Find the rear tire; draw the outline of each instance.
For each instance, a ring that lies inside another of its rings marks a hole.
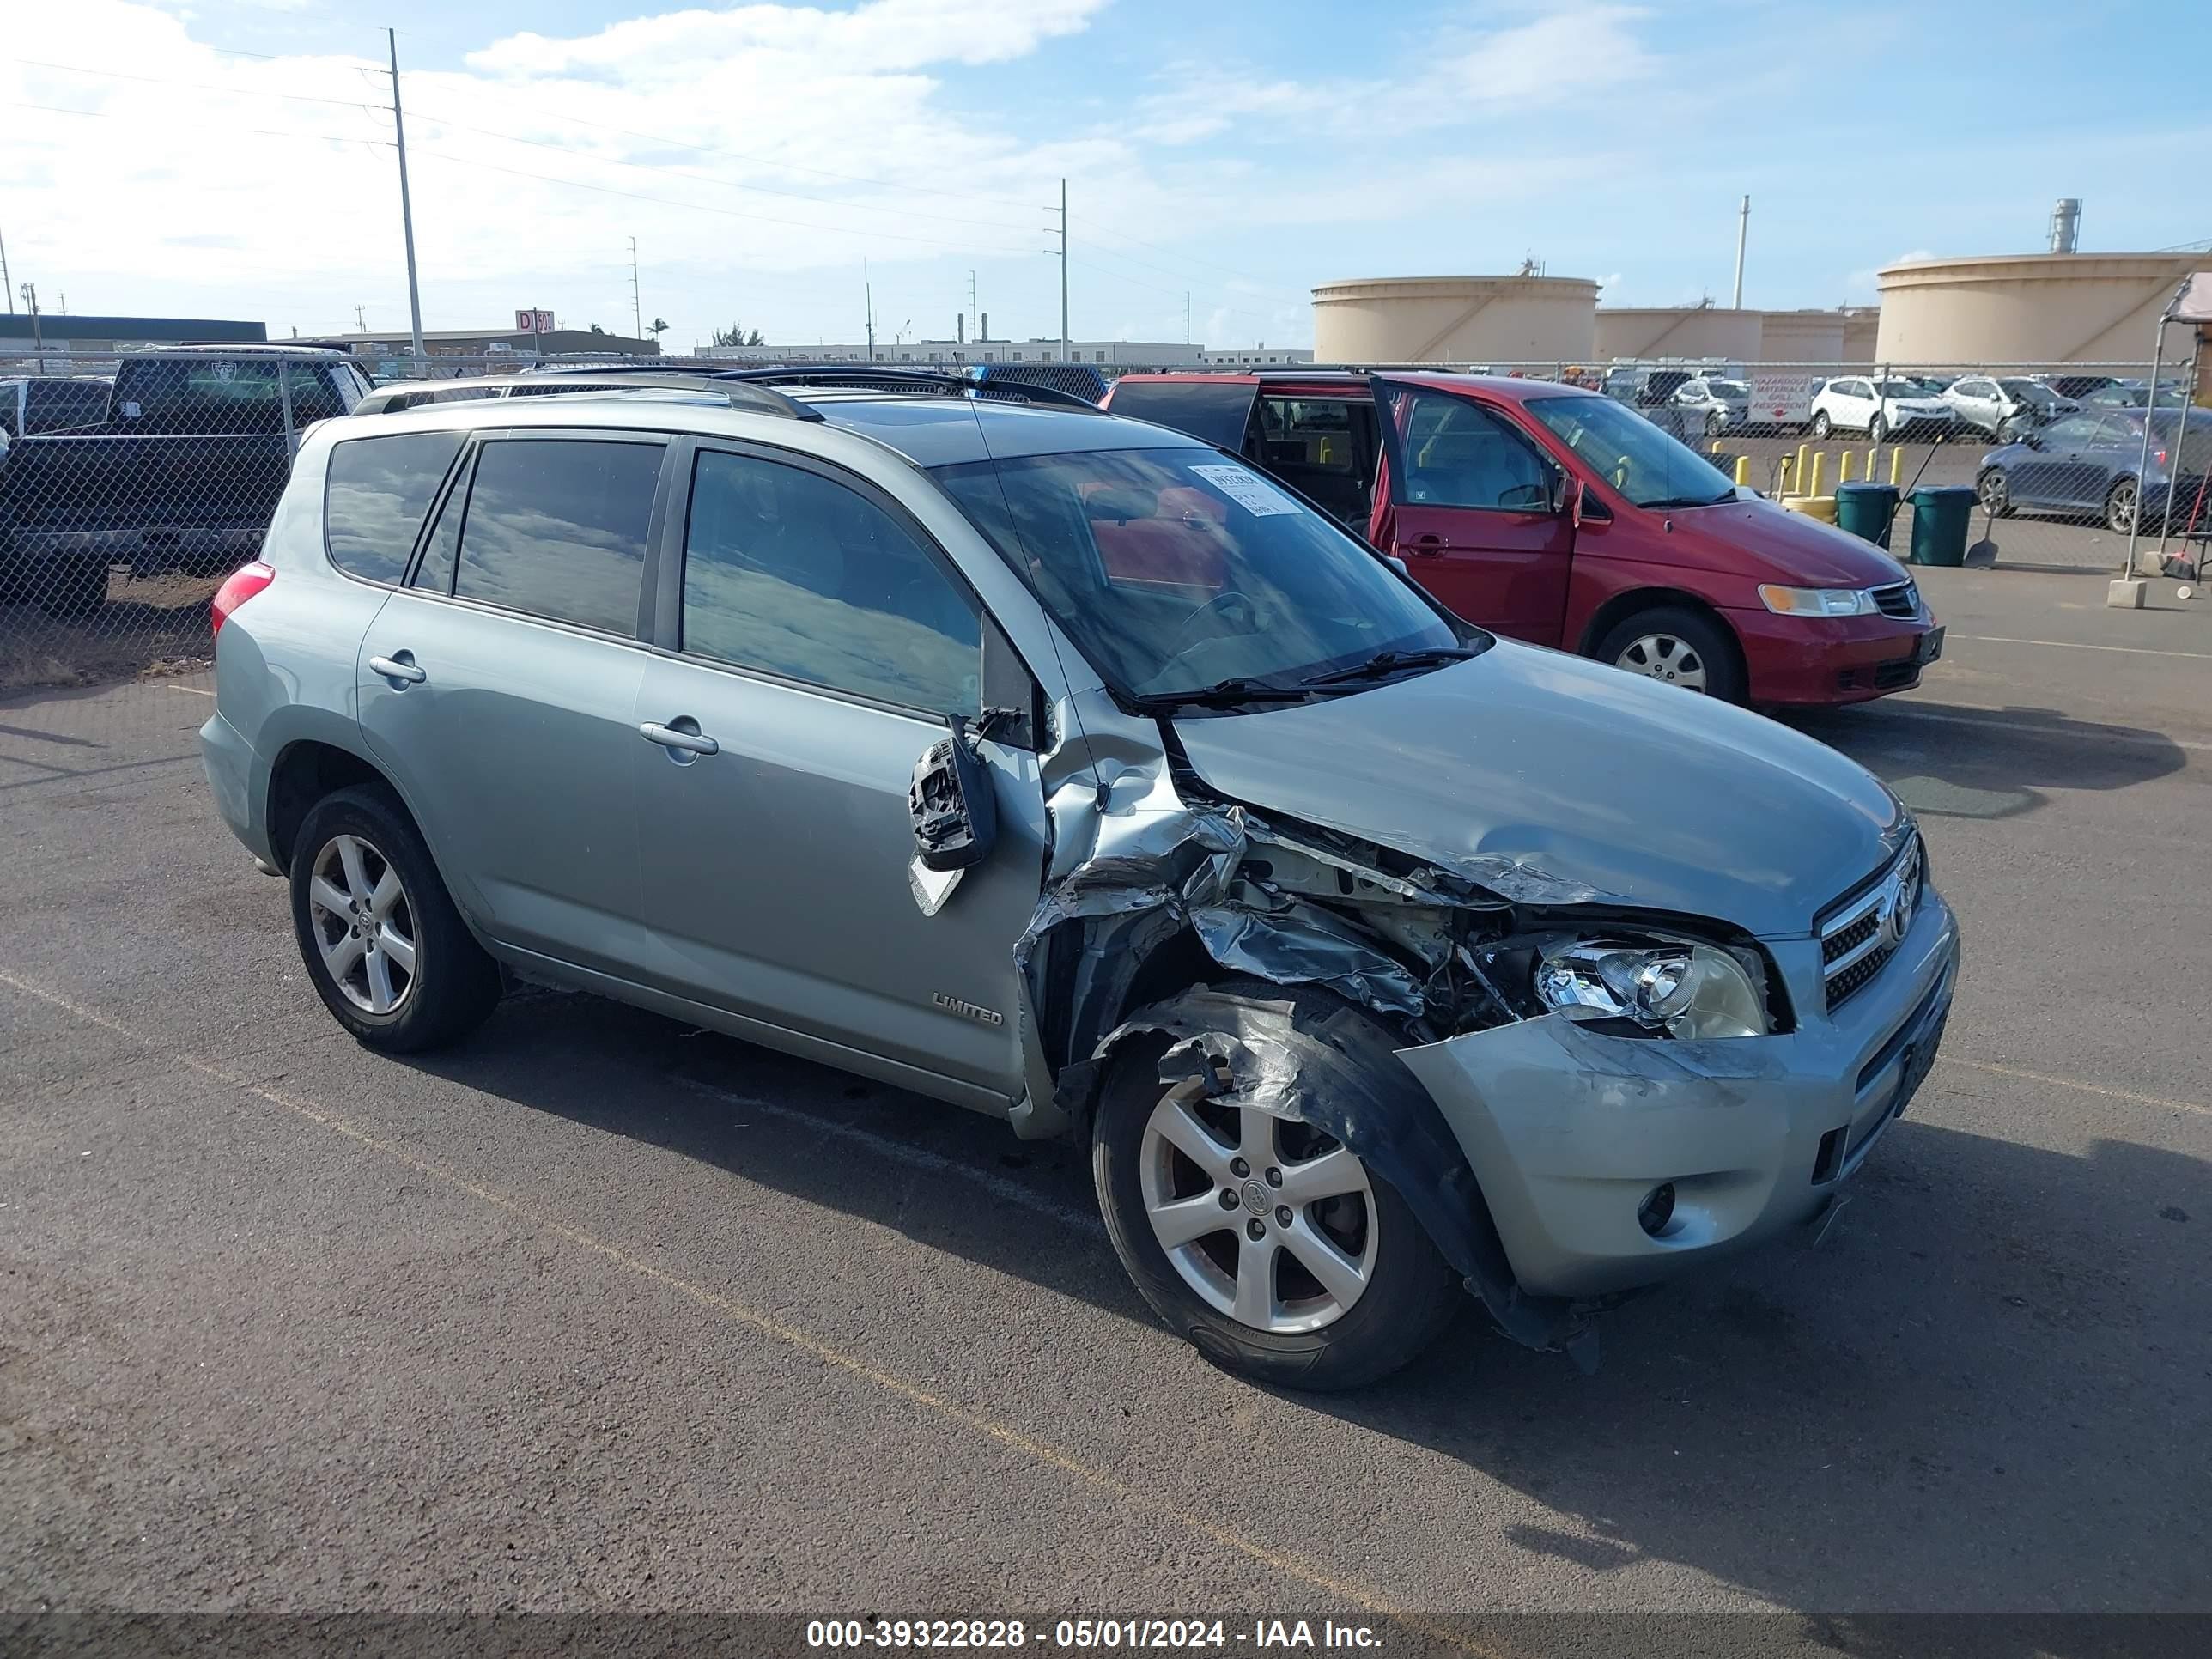
[[[109,569],[104,561],[95,563],[73,562],[52,566],[31,578],[31,596],[40,610],[58,619],[80,620],[96,616],[106,605]]]
[[[2139,497],[2138,485],[2134,478],[2123,478],[2114,484],[2106,499],[2104,510],[2104,520],[2107,529],[2116,534],[2128,534],[2135,521]]]
[[[500,999],[499,969],[468,932],[418,831],[387,788],[368,784],[336,792],[311,808],[295,837],[289,879],[295,933],[308,976],[332,1016],[366,1047],[388,1053],[417,1053],[448,1044],[480,1024]]]
[[[1609,629],[1592,653],[1598,661],[1735,704],[1744,702],[1747,681],[1736,641],[1724,627],[1701,612],[1680,605],[1660,605],[1630,615]]]
[[[1222,1369],[1265,1385],[1315,1390],[1357,1389],[1399,1370],[1433,1344],[1464,1302],[1458,1279],[1402,1197],[1381,1176],[1316,1129],[1254,1107],[1225,1109],[1202,1097],[1176,1109],[1158,1073],[1164,1040],[1139,1031],[1115,1048],[1094,1121],[1093,1174],[1110,1241],[1137,1288],[1158,1316]],[[1240,980],[1188,990],[1146,1011],[1188,1029],[1219,1029],[1277,1042],[1302,1072],[1324,1075],[1347,1064],[1393,1066],[1389,1036],[1352,1006],[1323,992]],[[1192,1203],[1192,1223],[1156,1218],[1175,1203]],[[1196,1145],[1210,1168],[1184,1155],[1181,1145]],[[1299,1199],[1301,1178],[1328,1196]],[[1322,1261],[1336,1289],[1304,1267]],[[1229,1160],[1250,1153],[1240,1175]]]

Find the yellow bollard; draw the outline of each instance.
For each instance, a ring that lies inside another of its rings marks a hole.
[[[1721,440],[1716,439],[1710,445],[1709,453],[1717,456],[1722,453],[1723,444]]]
[[[1838,484],[1848,483],[1853,481],[1854,452],[1846,449],[1839,453]]]
[[[1796,454],[1796,463],[1793,477],[1800,486],[1800,493],[1803,493],[1802,486],[1808,475],[1808,445],[1801,441]]]
[[[1815,451],[1812,455],[1808,489],[1804,493],[1811,497],[1820,497],[1822,494],[1822,480],[1825,459],[1825,452]]]
[[[1734,482],[1740,488],[1749,486],[1751,478],[1750,459],[1747,455],[1739,455],[1735,460]]]
[[[1900,486],[1902,453],[1900,448],[1892,448],[1889,482],[1893,488]]]

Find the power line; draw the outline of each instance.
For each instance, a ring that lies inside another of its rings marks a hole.
[[[390,148],[392,141],[356,137],[337,133],[315,133],[248,127],[223,123],[207,123],[204,125],[226,131],[307,141]],[[86,110],[7,100],[7,106],[91,118],[118,120],[131,118],[113,112]]]
[[[272,98],[288,101],[329,106],[363,111],[384,111],[388,106],[359,100],[341,100],[161,77],[127,74],[124,72],[20,58],[15,63],[51,70],[148,84],[211,92],[234,96]]]

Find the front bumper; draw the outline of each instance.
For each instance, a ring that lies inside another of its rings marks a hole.
[[[1747,677],[1747,698],[1753,706],[1840,704],[1867,700],[1917,685],[1924,665],[1917,659],[1922,641],[1936,625],[1923,604],[1920,617],[1907,619],[1878,615],[1828,618],[1786,617],[1762,609],[1727,611],[1724,614],[1743,649]]]
[[[1819,943],[1808,939],[1771,945],[1801,1018],[1789,1035],[1698,1042],[1607,1037],[1556,1014],[1398,1052],[1438,1107],[1468,1160],[1522,1290],[1533,1294],[1583,1297],[1658,1283],[1717,1255],[1762,1240],[1816,1215],[1859,1165],[1926,1074],[1950,1007],[1960,947],[1954,917],[1931,891],[1891,963],[1832,1016],[1825,1013]],[[1674,1216],[1656,1238],[1637,1220],[1639,1204],[1662,1182],[1675,1188]]]

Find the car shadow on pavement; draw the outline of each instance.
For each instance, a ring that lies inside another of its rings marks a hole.
[[[1508,1528],[1503,1543],[1601,1575],[1651,1560],[1680,1565],[1795,1607],[2189,1607],[2212,1601],[2212,1554],[2204,1547],[2208,1453],[2199,1404],[2212,1367],[2212,1164],[2128,1141],[2100,1140],[2081,1157],[1962,1133],[1906,1116],[1854,1180],[1833,1222],[1623,1305],[1601,1316],[1602,1361],[1595,1376],[1510,1342],[1474,1305],[1431,1354],[1387,1382],[1353,1395],[1277,1395],[1279,1409],[1324,1416],[1439,1454],[1541,1503],[1553,1516]],[[1015,1142],[1001,1123],[588,997],[529,992],[502,1010],[482,1041],[423,1068],[538,1109],[700,1160],[787,1195],[897,1230],[916,1243],[1149,1326],[1095,1221],[1086,1156],[1075,1145]],[[1394,1501],[1456,1514],[1449,1484]],[[2069,1654],[2045,1630],[2039,1643],[1974,1651]]]
[[[2170,737],[2146,728],[2084,720],[2047,708],[2017,707],[1999,710],[1916,701],[1878,707],[1793,713],[1788,723],[1853,758],[1883,779],[1916,813],[1993,820],[2027,813],[2047,803],[2046,788],[2111,792],[2148,782],[2184,769],[2189,757]]]

